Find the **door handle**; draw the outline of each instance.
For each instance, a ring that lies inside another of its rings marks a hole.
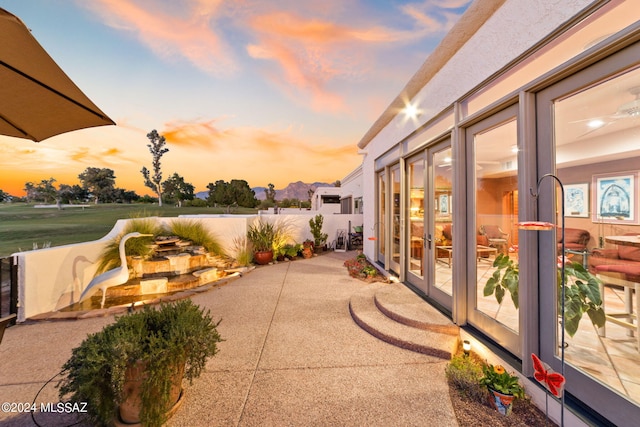
[[[424,237],[425,245],[423,246],[427,247],[427,242],[428,244],[428,248],[430,251],[431,247],[432,238],[431,234],[428,234],[428,238],[426,234]]]

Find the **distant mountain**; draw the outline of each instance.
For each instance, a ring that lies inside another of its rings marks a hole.
[[[283,189],[276,189],[276,200],[291,199],[296,198],[302,201],[308,200],[308,190],[312,188],[315,189],[319,187],[332,187],[333,184],[318,182],[311,183],[309,184],[298,181],[289,184]],[[266,196],[265,191],[268,187],[253,187],[252,189],[255,193],[257,200],[265,200]],[[196,197],[203,199],[207,199],[208,195],[208,191],[196,192]]]
[[[276,200],[291,199],[295,198],[302,201],[308,200],[308,189],[315,189],[319,187],[330,187],[334,185],[332,184],[320,182],[308,183],[304,183],[300,181],[289,183],[284,189],[276,189]],[[262,200],[266,199],[265,191],[268,187],[255,187],[251,189],[255,192],[257,200]]]

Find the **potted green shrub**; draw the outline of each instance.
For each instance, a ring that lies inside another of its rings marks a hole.
[[[273,260],[273,246],[276,235],[276,229],[274,225],[265,221],[259,220],[248,228],[247,237],[254,249],[254,259],[258,264],[263,265],[267,264]]]
[[[319,214],[312,218],[309,222],[311,233],[314,239],[314,245],[317,251],[324,247],[328,238],[328,234],[322,232],[323,220],[323,215]]]
[[[503,415],[508,415],[511,413],[513,400],[516,398],[524,398],[524,388],[519,384],[519,379],[516,375],[512,375],[507,372],[503,366],[499,365],[489,365],[483,366],[483,376],[480,380],[480,384],[486,387],[490,393],[490,402],[495,409]]]
[[[163,425],[181,401],[183,377],[191,381],[200,375],[208,358],[217,354],[217,343],[223,341],[217,331],[218,322],[213,321],[209,312],[200,308],[189,299],[156,307],[146,306],[142,310],[117,318],[115,323],[108,325],[98,332],[90,335],[77,347],[63,367],[64,378],[58,383],[60,398],[75,402],[86,402],[87,416],[92,425],[110,425],[117,421],[154,426]]]
[[[302,245],[300,244],[285,244],[280,250],[283,256],[284,257],[290,260],[292,260],[296,258],[298,254],[302,249]]]

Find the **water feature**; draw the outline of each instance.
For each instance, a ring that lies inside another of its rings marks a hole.
[[[127,282],[121,285],[110,287],[106,290],[104,308],[149,302],[168,295],[202,286],[216,281],[230,274],[228,262],[220,257],[206,253],[203,248],[181,245],[179,241],[171,241],[170,249],[168,246],[169,240],[164,240],[162,244],[164,250],[156,251],[156,255],[150,259],[146,259],[139,257],[127,257],[127,264],[129,268],[130,278]],[[102,296],[100,291],[90,298],[67,306],[59,311],[87,311],[101,308]]]

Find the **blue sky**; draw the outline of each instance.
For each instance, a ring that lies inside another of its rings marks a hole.
[[[59,183],[76,184],[78,174],[88,167],[106,167],[115,170],[116,186],[147,194],[139,169],[152,163],[145,135],[154,128],[167,137],[169,151],[163,158],[162,167],[165,178],[176,171],[200,191],[216,180],[246,179],[252,187],[273,183],[279,189],[294,180],[332,182],[342,178],[361,162],[355,145],[399,92],[471,1],[467,0],[378,1],[348,0],[303,1],[299,0],[0,0],[0,6],[21,18],[41,44],[68,75],[118,125],[76,131],[51,138],[39,143],[0,136],[0,189],[20,195],[25,182],[53,178]]]

